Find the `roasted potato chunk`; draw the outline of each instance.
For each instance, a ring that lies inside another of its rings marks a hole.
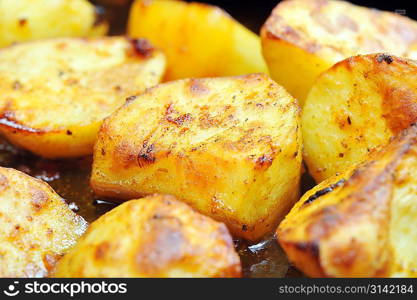
[[[12,43],[33,40],[58,37],[88,37],[105,35],[107,31],[108,26],[96,11],[93,5],[86,0],[17,0],[0,0],[0,47],[11,45]]]
[[[417,23],[409,18],[396,14],[358,6],[342,1],[312,0],[292,0],[280,2],[264,25],[261,32],[263,53],[273,79],[283,86],[303,104],[306,97],[317,76],[337,62],[354,55],[387,52],[395,55],[413,58],[417,58]]]
[[[273,230],[298,198],[298,193],[301,162],[301,136],[299,126],[299,108],[296,100],[263,73],[243,76],[205,79],[189,79],[166,83],[150,89],[125,105],[103,123],[95,147],[91,185],[98,195],[123,199],[127,199],[155,193],[171,194],[184,201],[200,212],[226,223],[234,234],[252,240],[258,239],[267,232]]]
[[[56,262],[78,239],[85,231],[87,224],[83,218],[72,212],[65,202],[54,192],[50,186],[40,180],[31,177],[17,170],[0,167],[0,277],[45,277],[54,266]]]
[[[132,5],[128,25],[128,34],[133,37],[141,37],[149,39],[153,44],[163,49],[167,56],[167,71],[165,79],[170,80],[185,78],[241,75],[260,72],[267,72],[267,67],[263,59],[261,51],[261,45],[259,37],[233,19],[225,12],[217,7],[200,3],[188,3],[180,1],[146,1],[138,0]]]
[[[319,277],[417,277],[417,233],[414,229],[417,222],[417,180],[414,173],[417,167],[417,127],[413,126],[392,140],[391,144],[371,154],[366,161],[356,168],[352,168],[323,182],[305,194],[280,225],[277,231],[278,241],[296,266],[310,276]]]
[[[178,201],[172,196],[154,195],[142,199],[128,201],[107,213],[91,224],[88,230],[73,249],[59,261],[54,276],[59,277],[241,277],[240,259],[235,251],[232,239],[225,225],[214,221],[194,211],[185,204]]]
[[[303,108],[302,125],[305,158],[309,171],[318,182],[362,161],[373,147],[387,142],[391,136],[397,134],[417,121],[417,66],[415,62],[383,54],[370,55],[353,57],[339,63],[324,73],[318,78],[309,95]]]
[[[126,98],[158,83],[164,72],[165,60],[163,53],[154,49],[146,40],[132,40],[122,37],[104,37],[92,39],[66,38],[32,42],[11,46],[0,50],[0,132],[13,143],[44,157],[53,158],[82,156],[92,153],[95,139],[102,120],[124,103]]]

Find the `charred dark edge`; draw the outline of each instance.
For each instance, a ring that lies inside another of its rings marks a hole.
[[[378,63],[386,62],[387,64],[391,64],[394,60],[392,56],[387,54],[381,54],[377,55],[376,59]]]
[[[385,179],[388,176],[392,176],[392,172],[398,164],[398,159],[407,153],[413,145],[417,144],[417,125],[415,123],[409,128],[403,131],[398,135],[391,138],[388,147],[388,151],[395,150],[395,156],[390,163],[386,165],[382,171],[374,178],[371,181],[360,187],[360,190],[347,197],[357,197],[364,193],[368,194],[381,185],[381,181]],[[288,240],[285,237],[281,239],[279,233],[277,233],[277,237],[278,241],[283,248],[287,250],[290,247],[308,254],[313,257],[317,258],[317,265],[323,277],[327,276],[322,267],[320,261],[320,247],[319,242],[322,237],[321,235],[307,241],[302,241],[300,242]],[[372,161],[360,165],[345,183],[348,184],[356,184],[351,181],[361,181],[361,177],[368,175],[362,172],[376,161]],[[303,271],[303,270],[299,265],[298,267]]]
[[[321,264],[320,257],[320,247],[319,240],[303,241],[287,241],[283,240],[278,237],[276,237],[281,247],[288,253],[287,250],[291,253],[290,249],[294,249],[297,254],[297,257],[303,256],[307,256],[311,265],[314,265],[320,277],[328,277],[323,268]],[[289,256],[289,260],[302,272],[304,272],[303,263],[299,264],[297,258]]]
[[[261,169],[265,169],[269,168],[272,164],[274,159],[272,156],[265,154],[264,154],[258,158],[255,162],[256,166],[256,168]]]
[[[142,148],[138,155],[137,160],[139,167],[142,168],[148,165],[153,164],[156,160],[154,153],[154,144],[151,144],[149,146],[147,141],[146,140],[143,144]]]
[[[304,205],[310,204],[311,203],[320,197],[331,192],[338,187],[343,186],[346,181],[345,179],[342,179],[337,182],[325,188],[318,191],[309,197],[303,204]]]
[[[125,102],[127,103],[134,102],[132,101],[136,100],[137,96],[135,95],[131,96],[130,96],[125,99]]]
[[[155,49],[151,43],[146,39],[137,39],[127,38],[130,43],[135,54],[143,58],[148,58],[152,56],[155,50]]]
[[[311,256],[315,258],[315,259],[319,259],[320,255],[320,249],[318,244],[317,241],[312,241],[310,242],[298,242],[293,244],[296,249],[302,252],[307,252],[311,254]]]

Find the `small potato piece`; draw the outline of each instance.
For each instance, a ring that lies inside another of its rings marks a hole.
[[[306,193],[295,206],[280,225],[277,231],[278,240],[292,262],[308,276],[319,277],[417,277],[417,232],[414,227],[417,222],[417,180],[415,173],[417,166],[417,128],[415,125],[392,140],[390,144],[372,153],[364,163],[341,174],[328,179]]]
[[[0,167],[0,277],[45,277],[54,266],[56,262],[77,240],[86,230],[87,224],[83,218],[72,212],[63,199],[56,194],[49,185],[42,181],[31,177],[17,170]]]
[[[217,7],[200,3],[188,3],[180,1],[144,1],[138,0],[132,5],[128,25],[128,34],[133,37],[141,37],[149,39],[154,45],[160,47],[166,53],[168,62],[165,80],[172,80],[185,78],[227,76],[238,75],[261,72],[267,73],[267,67],[263,59],[261,51],[261,45],[259,37],[233,19],[224,11]]]
[[[178,201],[173,196],[155,195],[141,199],[128,201],[107,213],[91,224],[88,230],[73,249],[60,260],[53,276],[60,277],[241,277],[240,259],[235,251],[232,239],[225,225],[214,221],[194,211],[185,204]]]
[[[299,123],[299,108],[296,100],[267,76],[262,74],[253,74],[244,76],[204,79],[189,79],[166,83],[151,89],[128,103],[107,119],[101,128],[95,147],[91,184],[96,194],[119,199],[127,199],[155,193],[171,194],[184,201],[200,212],[225,223],[234,234],[255,241],[275,228],[297,199],[301,164],[301,133]]]
[[[307,95],[317,76],[337,62],[354,55],[385,52],[404,57],[417,58],[417,22],[403,16],[389,12],[385,12],[358,6],[342,1],[312,0],[289,0],[280,2],[273,11],[261,30],[263,53],[273,79],[283,86],[295,97],[299,100],[302,107]]]
[[[105,35],[107,31],[108,27],[107,23],[102,21],[100,16],[96,11],[93,5],[86,0],[0,0],[0,47],[8,46],[15,42],[34,40],[58,37],[89,37]]]
[[[352,57],[339,63],[324,73],[318,78],[309,95],[303,108],[302,125],[305,158],[309,171],[318,182],[362,161],[373,147],[386,143],[393,136],[417,121],[417,64],[412,61],[382,54],[369,55]]]
[[[104,37],[92,39],[66,38],[32,42],[11,46],[0,50],[0,132],[13,143],[44,157],[52,158],[73,157],[91,154],[96,136],[102,120],[123,104],[126,98],[158,83],[163,75],[165,64],[164,54],[154,49],[146,40],[131,40],[124,37]]]

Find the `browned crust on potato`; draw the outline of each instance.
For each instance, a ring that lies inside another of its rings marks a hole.
[[[97,140],[91,184],[96,194],[105,197],[127,200],[159,192],[173,194],[179,199],[190,204],[196,209],[226,223],[231,231],[248,239],[259,239],[265,233],[273,229],[288,210],[297,196],[298,187],[286,189],[287,185],[298,184],[301,158],[301,140],[299,125],[300,110],[297,102],[265,74],[251,74],[237,77],[190,79],[167,83],[148,89],[145,93],[130,101],[104,122]],[[277,161],[288,160],[291,167],[288,178],[282,179],[282,183],[276,182]],[[262,215],[245,208],[252,205],[240,205],[238,201],[257,202],[270,208],[260,210]],[[239,165],[248,170],[240,174],[233,171]],[[233,180],[248,193],[243,193],[231,184]],[[148,109],[152,117],[140,114]],[[123,128],[129,128],[127,136]],[[177,95],[170,96],[175,90]],[[129,137],[136,131],[135,137]],[[256,195],[258,189],[262,195]],[[143,105],[148,107],[137,108]]]
[[[157,274],[165,268],[180,261],[184,261],[187,254],[186,253],[187,242],[181,230],[183,225],[180,219],[168,215],[164,215],[164,212],[155,212],[155,214],[148,219],[145,229],[146,233],[145,238],[146,239],[137,251],[136,259],[136,263],[139,270],[151,276]]]
[[[123,264],[123,276],[146,277],[175,277],[180,275],[193,276],[228,277],[241,277],[241,271],[240,259],[235,251],[232,239],[225,225],[214,221],[194,211],[184,203],[177,201],[175,197],[167,195],[152,195],[143,199],[129,201],[109,212],[92,224],[77,246],[60,261],[55,272],[55,276],[80,277],[100,276],[111,277],[119,273],[119,264]],[[108,235],[112,232],[119,233],[113,238]],[[89,260],[84,266],[84,260]],[[103,236],[104,231],[107,235]]]
[[[346,177],[343,186],[339,186],[328,193],[323,198],[328,197],[337,190],[344,189],[350,193],[345,194],[337,203],[321,205],[319,209],[308,210],[307,215],[302,215],[302,211],[307,209],[305,203],[307,195],[299,200],[305,204],[296,205],[288,216],[280,225],[277,231],[278,240],[292,261],[303,271],[308,275],[316,277],[331,276],[323,265],[323,259],[321,245],[327,241],[331,240],[339,231],[362,223],[366,226],[369,222],[375,226],[375,233],[379,238],[380,244],[373,247],[378,247],[379,257],[370,257],[367,248],[371,245],[365,245],[354,237],[332,245],[333,248],[327,251],[327,262],[341,274],[347,276],[354,275],[353,269],[358,267],[358,265],[369,266],[368,276],[389,276],[389,262],[392,257],[391,249],[388,243],[390,216],[390,206],[395,178],[396,169],[402,160],[417,143],[417,125],[413,125],[395,137],[385,149],[373,152],[367,161],[357,167],[351,174]],[[302,233],[302,240],[294,239],[294,234],[299,228]],[[316,202],[307,203],[314,207]]]
[[[138,93],[159,82],[162,75],[165,62],[163,54],[144,39],[134,39],[123,37],[81,38],[75,37],[36,41],[11,46],[0,50],[1,77],[0,114],[0,132],[12,143],[42,156],[53,158],[80,156],[91,153],[95,135],[102,120],[124,103],[123,99],[127,96]],[[32,72],[26,72],[26,67],[31,68],[31,52],[37,53],[38,57],[32,68]],[[50,111],[44,114],[41,107],[45,104]],[[84,61],[86,57],[91,57],[91,61]],[[55,118],[50,117],[54,114],[60,115]],[[14,70],[8,73],[8,68]]]
[[[155,157],[154,151],[155,145],[153,144],[148,145],[148,141],[144,141],[142,148],[139,152],[137,159],[139,167],[144,167],[155,162],[156,158]]]
[[[329,71],[344,68],[351,71],[355,69],[355,66],[360,66],[365,64],[366,68],[363,74],[364,77],[375,82],[376,88],[376,92],[381,95],[382,103],[381,102],[383,112],[382,116],[386,121],[387,126],[392,132],[395,135],[417,122],[417,84],[413,85],[415,79],[417,79],[417,66],[414,61],[383,53],[378,54],[360,55],[349,58],[334,65]],[[404,81],[397,77],[400,73]]]
[[[0,277],[45,277],[52,270],[57,262],[67,250],[85,230],[87,225],[83,218],[75,214],[59,196],[44,182],[13,169],[0,167],[0,221],[1,225],[0,234]]]
[[[150,197],[161,197],[162,202],[162,206],[156,206],[148,218],[145,225],[144,232],[145,237],[137,251],[136,260],[136,264],[139,270],[150,276],[156,276],[165,269],[173,267],[177,264],[182,264],[188,261],[192,264],[193,257],[197,256],[204,251],[203,247],[190,247],[190,242],[184,231],[184,226],[190,226],[184,223],[180,218],[171,212],[171,206],[179,205],[186,207],[186,204],[179,202],[175,197],[167,195],[154,195]],[[234,248],[229,232],[224,224],[219,223],[217,230],[213,233],[212,237],[220,243],[224,243],[228,248]],[[240,260],[233,258],[229,265],[215,276],[219,277],[241,277],[241,271]],[[202,228],[212,226],[208,223],[214,222],[201,214],[195,214],[194,223]]]
[[[139,56],[143,59],[149,58],[150,57],[154,54],[155,49],[153,45],[146,39],[135,39],[127,38],[130,43],[131,43],[133,51],[133,53]]]
[[[321,50],[326,49],[347,56],[361,53],[361,51],[350,50],[344,49],[342,45],[337,44],[343,40],[343,35],[339,35],[342,31],[347,30],[354,34],[353,38],[359,47],[374,49],[374,51],[366,51],[366,53],[376,52],[375,48],[380,49],[376,51],[384,51],[384,46],[382,41],[383,35],[388,39],[392,39],[392,36],[399,36],[406,48],[417,42],[417,26],[412,20],[404,16],[388,12],[381,11],[351,4],[346,1],[308,0],[295,0],[291,1],[281,1],[274,9],[262,28],[263,36],[271,40],[275,40],[289,44],[304,50],[309,53],[313,54]],[[360,11],[373,21],[371,26],[375,26],[375,31],[379,33],[380,37],[372,36],[367,36],[367,33],[360,24],[360,20],[356,20],[350,16]],[[304,12],[310,20],[304,22],[295,22],[298,24],[290,24],[286,17],[292,13],[296,13],[300,14],[299,18],[304,15],[299,12]],[[318,29],[323,29],[324,33],[323,43],[321,43],[319,30],[312,33],[304,28],[310,22],[309,26],[314,26]],[[334,40],[326,43],[326,34]],[[332,12],[336,17],[334,18],[329,16]],[[406,55],[406,53],[395,53],[398,55]],[[339,10],[339,16],[336,15]]]
[[[305,273],[311,276],[312,274],[316,277],[326,277],[325,272],[324,272],[320,263],[320,256],[319,247],[315,241],[311,242],[293,242],[279,239],[280,244],[287,254],[291,252],[290,261],[292,257],[297,257],[296,266]]]
[[[281,17],[272,14],[267,20],[261,29],[261,34],[267,38],[265,39],[279,41],[288,45],[292,45],[304,42],[303,37],[302,37],[299,32],[292,27],[288,25],[283,26],[281,32],[277,33],[275,29],[277,20],[281,20]],[[313,42],[306,42],[301,49],[308,53],[314,53],[318,51],[321,47],[319,43]]]

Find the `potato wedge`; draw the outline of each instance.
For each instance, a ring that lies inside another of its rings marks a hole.
[[[225,223],[234,234],[254,241],[273,229],[297,200],[301,163],[301,136],[299,126],[299,108],[295,99],[263,73],[242,76],[205,79],[189,79],[166,83],[150,89],[125,105],[103,123],[95,147],[91,184],[96,194],[119,199],[127,199],[155,193],[171,194],[184,201],[200,212]]]
[[[302,127],[304,143],[304,155],[309,171],[318,182],[362,161],[370,150],[377,145],[384,144],[393,136],[417,121],[417,66],[415,62],[383,54],[373,54],[369,55],[352,57],[339,63],[324,73],[318,78],[307,99],[302,113]]]
[[[354,55],[385,52],[404,57],[417,58],[417,23],[409,18],[396,14],[358,6],[342,1],[310,0],[281,1],[273,11],[261,30],[263,53],[273,79],[278,83],[282,85],[295,97],[299,100],[302,107],[307,95],[317,76],[337,62]]]
[[[167,56],[168,65],[165,80],[200,77],[230,76],[261,72],[267,73],[267,67],[263,59],[261,51],[261,45],[259,37],[233,19],[224,11],[217,7],[200,3],[188,3],[180,1],[144,1],[138,0],[132,5],[128,25],[128,34],[133,37],[141,37],[149,39],[152,44],[161,48]]]
[[[17,170],[0,167],[0,277],[45,277],[57,261],[78,239],[86,231],[87,224],[84,219],[71,211],[65,201],[56,194],[49,185],[42,181],[31,177]]]
[[[173,196],[155,195],[141,199],[128,201],[107,213],[91,224],[88,230],[73,249],[60,260],[53,276],[60,277],[241,277],[240,259],[234,248],[233,241],[224,224],[216,222],[194,211],[185,204],[178,201]]]
[[[17,0],[0,0],[0,47],[11,45],[12,43],[26,41],[58,37],[91,37],[105,35],[107,31],[108,26],[96,11],[93,5],[86,0]]]
[[[158,83],[163,75],[165,64],[164,54],[154,48],[145,40],[133,40],[122,37],[104,37],[91,39],[67,38],[30,42],[0,49],[0,133],[4,135],[13,143],[41,156],[50,158],[73,157],[91,154],[96,136],[102,120],[124,103],[126,98]]]
[[[417,180],[414,173],[417,167],[417,129],[415,125],[392,140],[390,144],[372,153],[365,162],[325,181],[306,193],[294,207],[279,227],[277,231],[278,240],[292,262],[307,275],[315,277],[417,277],[417,233],[414,229],[417,222]]]

